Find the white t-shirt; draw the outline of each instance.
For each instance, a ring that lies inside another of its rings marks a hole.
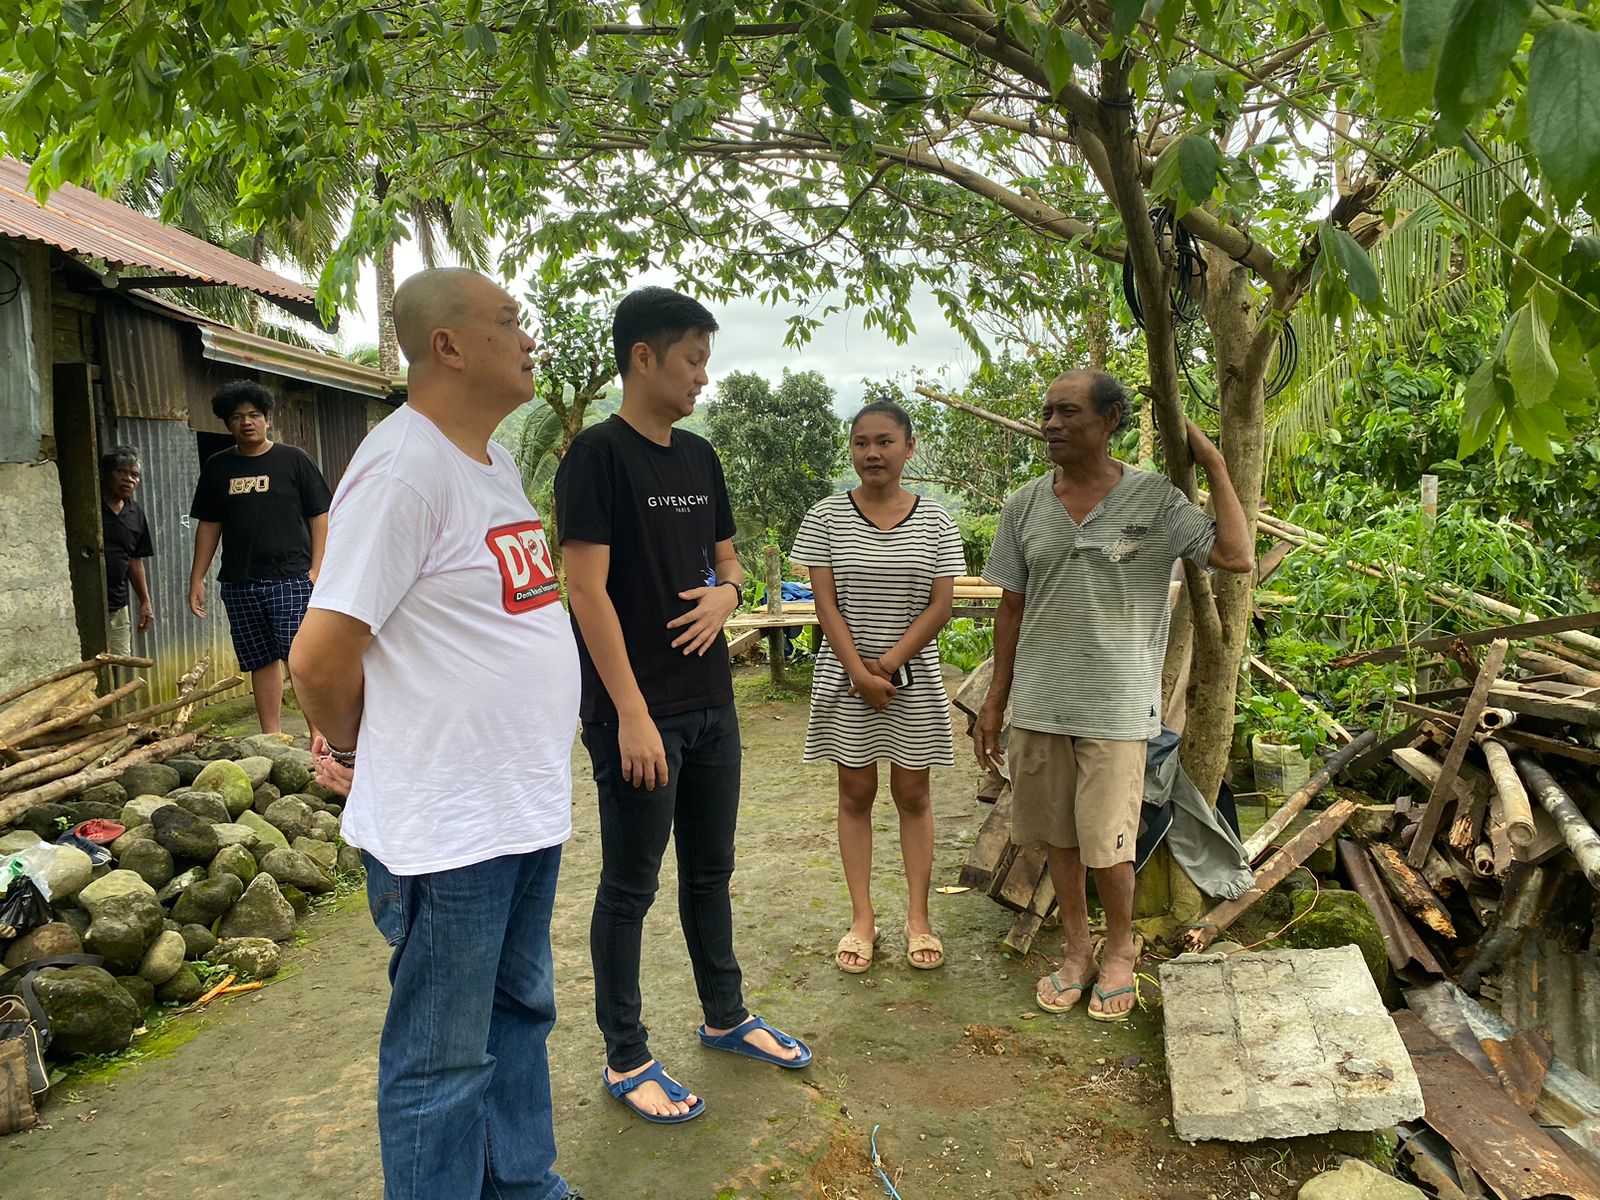
[[[490,443],[491,464],[478,463],[454,446],[428,418],[403,406],[368,435],[348,467],[333,499],[326,552],[310,606],[351,615],[370,626],[375,636],[362,658],[365,686],[357,765],[343,820],[343,836],[401,876],[441,871],[563,843],[571,834],[571,757],[579,700],[578,658],[540,519],[523,492],[519,471],[507,449]]]

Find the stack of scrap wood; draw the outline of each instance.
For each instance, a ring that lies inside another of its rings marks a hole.
[[[200,685],[211,664],[204,658],[182,677],[175,700],[123,712],[117,710],[148,686],[139,676],[99,694],[99,677],[108,667],[146,668],[152,665],[148,659],[103,654],[32,680],[0,696],[0,829],[15,822],[32,807],[78,793],[138,763],[161,761],[191,745],[199,733],[183,733],[198,702],[243,682],[235,676],[202,690]]]
[[[982,780],[975,799],[992,807],[969,852],[958,879],[962,886],[987,892],[997,902],[1018,914],[1003,944],[1021,955],[1028,951],[1046,916],[1055,906],[1055,891],[1047,866],[1045,847],[1041,843],[1018,847],[1011,840],[1011,790],[1009,781],[991,768]],[[973,721],[992,681],[992,659],[978,666],[961,685],[953,702]],[[1005,723],[1009,730],[1009,711]]]

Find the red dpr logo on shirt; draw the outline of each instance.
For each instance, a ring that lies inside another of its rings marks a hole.
[[[500,526],[490,529],[485,539],[499,567],[502,585],[502,603],[506,613],[519,614],[536,609],[558,600],[558,585],[542,523],[536,520]]]

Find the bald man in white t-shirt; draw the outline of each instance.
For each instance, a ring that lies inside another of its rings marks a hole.
[[[431,270],[409,278],[396,293],[393,318],[409,367],[409,399],[362,443],[334,496],[323,568],[289,659],[297,697],[318,739],[319,779],[348,793],[342,834],[363,852],[372,917],[390,945],[392,994],[380,1044],[378,1108],[386,1200],[494,1197],[501,1200],[582,1200],[556,1172],[546,1040],[556,1018],[549,927],[562,845],[572,833],[570,759],[579,699],[578,659],[540,518],[525,497],[517,464],[490,436],[500,420],[534,395],[534,347],[515,300],[487,278],[466,270]]]

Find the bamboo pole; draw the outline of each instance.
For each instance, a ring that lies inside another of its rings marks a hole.
[[[1256,875],[1255,883],[1237,898],[1218,905],[1202,916],[1197,923],[1182,935],[1183,948],[1190,952],[1202,951],[1237,919],[1248,911],[1322,845],[1336,834],[1359,807],[1349,799],[1341,799],[1320,814],[1317,818],[1279,850]]]
[[[1506,834],[1514,846],[1525,847],[1535,839],[1535,827],[1528,794],[1511,760],[1509,752],[1503,744],[1489,737],[1481,737],[1479,743],[1487,763],[1491,780],[1503,812]]]
[[[1283,804],[1244,844],[1246,862],[1254,862],[1271,846],[1272,842],[1310,801],[1330,784],[1347,764],[1377,741],[1376,731],[1366,731],[1336,753],[1308,780],[1307,784],[1285,800]]]
[[[186,750],[197,741],[202,731],[196,730],[147,745],[104,767],[87,770],[11,796],[0,802],[0,827],[15,823],[21,815],[37,805],[79,792],[93,785],[115,779],[127,767],[148,762],[158,762]]]
[[[1518,647],[1515,653],[1517,665],[1526,669],[1531,673],[1545,672],[1556,673],[1573,683],[1588,687],[1600,687],[1600,673],[1578,666],[1556,656],[1527,648]]]
[[[1536,796],[1541,805],[1556,821],[1565,842],[1585,877],[1592,886],[1600,891],[1600,837],[1571,799],[1555,780],[1531,754],[1519,751],[1514,760],[1516,768]]]
[[[141,677],[136,679],[89,703],[18,733],[11,739],[13,746],[19,746],[26,741],[76,725],[98,712],[110,707],[123,698],[145,688],[147,684]]]

